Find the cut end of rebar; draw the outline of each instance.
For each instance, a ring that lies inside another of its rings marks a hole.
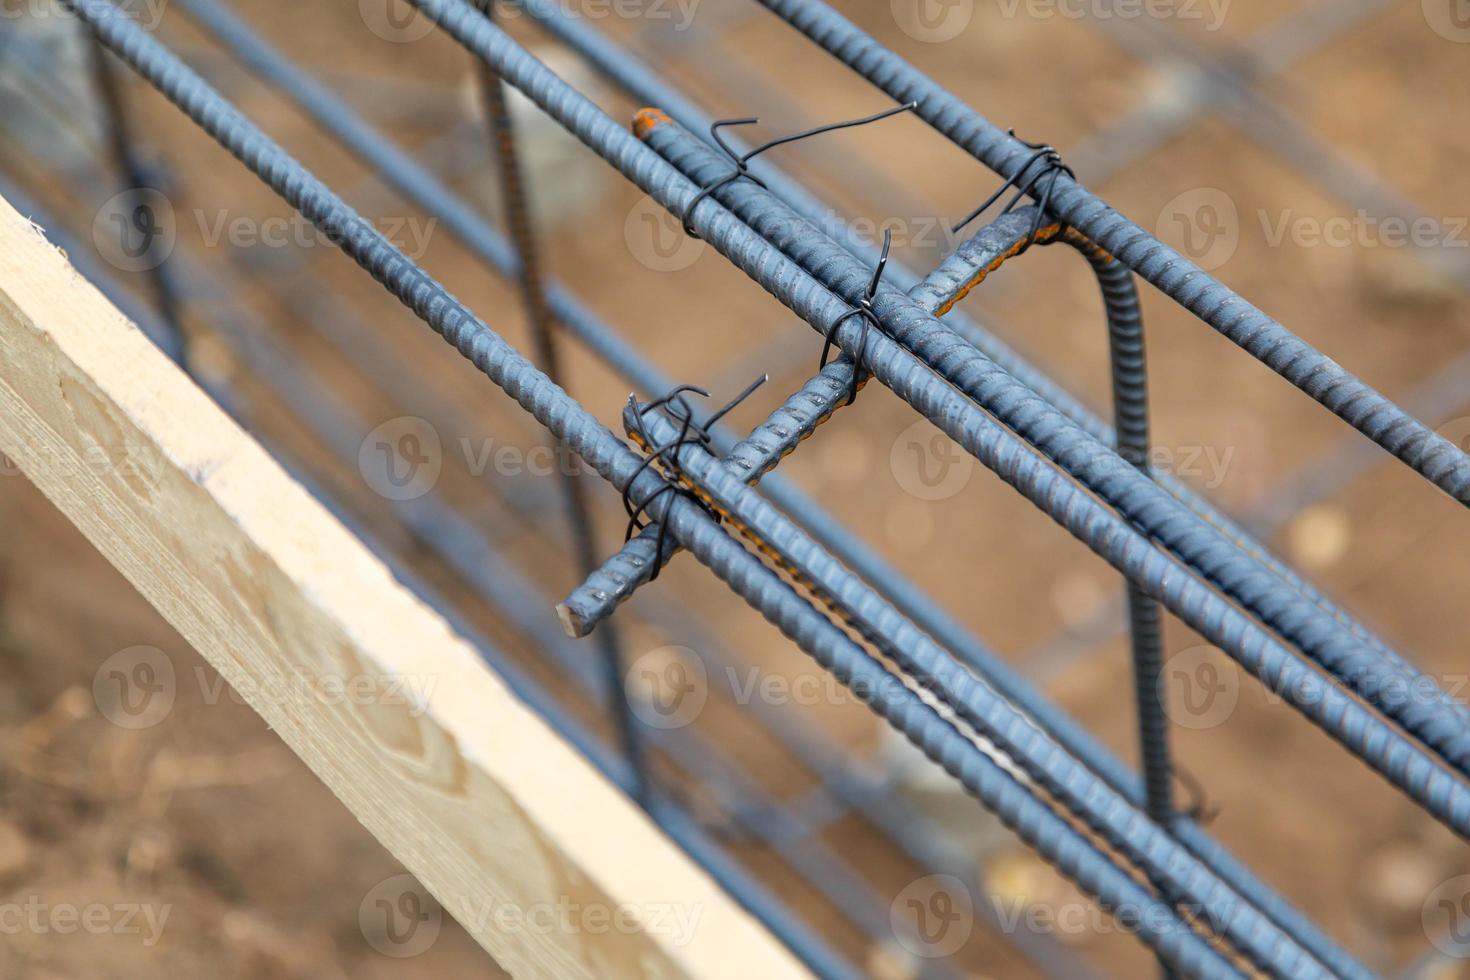
[[[585,638],[592,631],[592,627],[583,620],[566,602],[561,602],[554,608],[566,634],[573,639]]]
[[[633,121],[632,130],[635,136],[642,140],[647,138],[647,134],[660,125],[673,122],[672,118],[662,110],[654,107],[645,107],[636,113]]]

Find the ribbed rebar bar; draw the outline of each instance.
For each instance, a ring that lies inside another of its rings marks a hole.
[[[448,604],[328,494],[324,492],[287,458],[282,459],[294,476],[388,566],[396,579],[445,618],[519,697],[618,787],[631,795],[638,783],[625,759],[615,756],[515,662]],[[854,980],[861,974],[823,941],[801,926],[789,908],[712,840],[709,831],[674,801],[656,800],[650,808],[651,817],[724,888],[766,925],[820,976],[832,980]],[[226,341],[252,367],[271,392],[315,430],[316,435],[343,459],[355,461],[360,426],[343,418],[341,405],[323,397],[326,390],[306,376],[302,369],[270,341],[269,333],[240,309],[231,314],[247,319],[237,328],[220,330]],[[69,260],[155,341],[167,334],[152,312],[141,308],[100,269],[88,262],[89,250],[18,189],[0,177],[0,197],[43,227],[49,240],[66,251]],[[446,530],[436,519],[433,507],[423,507],[403,517],[412,532],[434,542],[452,558],[463,553],[463,528],[450,522],[452,542],[429,529]],[[184,264],[179,273],[185,284],[197,284],[206,270]],[[227,406],[233,415],[240,418],[241,405]],[[805,869],[815,871],[820,861],[808,862]],[[398,504],[420,505],[433,497]],[[273,455],[281,456],[280,447],[270,446]],[[825,882],[813,880],[820,890]]]
[[[1000,217],[984,230],[962,243],[910,297],[925,309],[936,314],[949,309],[1004,262],[1033,243],[1068,242],[1086,258],[1096,274],[1103,298],[1108,330],[1116,450],[1121,457],[1146,474],[1151,474],[1146,362],[1141,306],[1132,272],[1073,228],[1055,224],[1041,228],[1034,205]],[[1176,818],[1173,802],[1173,772],[1168,743],[1168,721],[1161,681],[1163,667],[1161,614],[1157,603],[1130,583],[1126,593],[1140,749],[1147,812],[1153,821],[1171,828]]]
[[[1108,843],[1144,869],[1170,897],[1201,911],[1213,927],[1260,967],[1278,976],[1329,975],[1281,929],[1222,883],[1202,863],[1069,754],[981,680],[963,670],[951,657],[747,486],[750,459],[767,455],[759,443],[786,418],[807,416],[807,403],[830,399],[834,383],[851,379],[851,362],[844,361],[814,378],[727,460],[719,460],[697,443],[678,448],[673,457],[678,476],[792,576],[815,594],[912,677],[918,687],[935,695]],[[638,412],[630,406],[623,415],[630,436],[646,431],[654,447],[668,445],[679,437],[679,427],[655,411]],[[845,385],[836,389],[845,398]]]
[[[215,0],[176,0],[182,9],[252,70],[281,89],[338,140],[410,200],[435,217],[477,256],[509,278],[517,276],[519,267],[511,246],[465,201],[359,118],[344,102],[288,61]],[[940,609],[937,604],[822,507],[777,473],[764,482],[765,492],[843,560],[895,599],[902,609],[1019,700],[1036,716],[1051,715],[1056,724],[1078,728],[996,655]],[[652,395],[668,390],[673,383],[559,283],[549,278],[544,289],[555,320],[640,390]],[[581,637],[590,633],[594,623],[569,614],[564,622],[570,634]],[[729,447],[738,440],[726,427],[716,426],[712,433],[717,445]]]
[[[130,211],[144,213],[148,227],[144,234],[151,237],[143,243],[147,251],[153,251],[152,226],[157,217],[150,214],[143,192],[153,183],[146,174],[138,154],[129,113],[119,79],[110,62],[106,49],[88,36],[87,43],[92,63],[93,86],[102,109],[102,123],[116,176],[124,184],[120,193],[129,196]],[[175,363],[187,370],[187,336],[182,324],[182,309],[176,284],[172,281],[166,255],[154,261],[150,256],[147,274],[160,322],[167,328],[165,352]]]
[[[1145,347],[1140,304],[1131,272],[1110,256],[1105,259],[1090,257],[1098,277],[1107,310],[1115,427],[1119,454],[1144,473],[1150,473],[1150,450]],[[1172,828],[1176,818],[1173,800],[1174,774],[1169,745],[1169,721],[1164,699],[1161,609],[1155,601],[1130,583],[1126,593],[1129,621],[1140,756],[1149,816],[1163,827]]]
[[[1056,473],[1031,449],[992,420],[897,344],[873,330],[868,359],[875,375],[953,438],[1063,523],[1069,530],[1241,663],[1441,820],[1463,834],[1470,830],[1470,796],[1463,785],[1408,741],[1321,678],[1194,579],[1185,576],[1134,529],[1082,493],[1036,492],[1037,476]],[[488,61],[497,71],[673,214],[684,215],[699,190],[462,0],[410,0],[467,48]],[[689,217],[704,240],[816,329],[823,331],[851,309],[847,302],[807,275],[769,243],[716,203],[706,200]],[[841,346],[855,348],[865,332],[849,321],[837,331]],[[597,454],[587,460],[598,469]],[[1137,473],[1122,463],[1124,473]]]
[[[1372,388],[1064,174],[1058,178],[1050,203],[1053,214],[1089,237],[1171,298],[1461,503],[1470,506],[1470,457]],[[920,118],[1002,176],[1011,177],[1033,152],[819,0],[756,0],[898,102],[917,102]]]
[[[1463,772],[1470,768],[1470,711],[1397,654],[1365,647],[1343,624],[1288,589],[1225,536],[1179,503],[1107,446],[1086,433],[949,330],[925,308],[896,289],[880,285],[872,307],[887,333],[921,361],[1020,435],[1246,609]],[[860,302],[872,274],[865,266],[764,189],[749,181],[738,181],[719,188],[712,196],[822,283],[854,305]],[[727,171],[719,155],[656,110],[645,110],[636,127],[641,136],[685,175],[703,187]],[[1014,239],[999,235],[1000,255]]]
[[[529,16],[642,104],[659,106],[691,132],[704,133],[714,121],[642,61],[554,0],[517,0]],[[1152,478],[1163,488],[1234,541],[1246,553],[1353,632],[1361,641],[1382,651],[1390,648],[1336,603],[1269,551],[1257,538],[1169,472],[1155,471]],[[1107,442],[1115,440],[1112,428],[1066,390],[958,308],[948,313],[946,320],[951,328],[1097,439]],[[796,212],[821,227],[831,223],[832,209],[766,159],[754,167],[764,183]],[[884,586],[900,600],[900,606],[955,651],[963,653],[968,639],[961,630],[948,636],[946,617],[916,589],[897,594]],[[840,550],[840,541],[825,534],[827,521],[821,509],[808,507],[799,517],[830,548],[877,585],[892,579],[906,586],[896,574],[881,578],[873,572],[889,571],[871,551],[866,570]],[[876,248],[845,223],[832,230],[842,244],[865,261],[876,260]],[[890,262],[885,277],[902,289],[911,290],[921,283],[919,276],[896,260]],[[796,513],[784,498],[788,485],[784,481],[766,483],[766,490],[783,508]],[[643,388],[649,395],[666,391],[669,384]],[[741,148],[740,140],[730,137],[731,146]]]
[[[1234,968],[1192,930],[923,702],[723,531],[701,507],[677,495],[660,494],[663,484],[629,449],[531,364],[162,46],[105,0],[63,0],[104,42],[309,220],[598,472],[667,524],[684,546],[846,684],[874,693],[866,700],[1049,859],[1182,971],[1201,976],[1234,976]],[[586,139],[619,158],[617,133],[625,153],[643,149],[586,99],[567,86],[470,7],[459,3],[443,20],[466,18],[478,33],[499,38],[503,58],[490,60],[500,75],[535,98]],[[764,245],[711,202],[696,212],[723,220],[701,222],[699,229],[705,239],[734,252],[733,238]],[[686,205],[699,192],[686,181],[668,173],[662,192]],[[655,171],[656,156],[647,154],[644,167]]]
[[[1052,225],[1035,234],[1035,208],[1025,208],[1006,216],[967,240],[930,276],[909,292],[924,309],[937,314],[950,311],[955,303],[1006,260],[1022,251],[1028,241],[1067,241],[1086,258],[1098,277],[1107,319],[1119,455],[1147,474],[1149,449],[1147,396],[1141,309],[1130,271],[1074,230]],[[1131,584],[1127,590],[1141,756],[1147,809],[1151,819],[1166,827],[1173,823],[1173,775],[1167,743],[1168,724],[1159,683],[1163,668],[1161,620],[1157,603]],[[563,618],[584,624],[600,622],[675,553],[671,545],[658,555],[659,528],[654,524],[625,545],[557,607]],[[823,375],[802,389],[815,411],[782,414],[762,425],[764,439],[753,438],[735,448],[728,458],[741,467],[747,484],[755,485],[844,402],[831,400],[831,388],[820,394],[810,392],[812,384],[824,385],[831,380]],[[740,454],[754,440],[760,445],[760,454]]]
[[[506,275],[515,275],[514,258],[504,240],[477,215],[474,209],[355,117],[346,105],[274,52],[221,6],[205,0],[179,0],[188,12],[256,72],[278,85],[345,145],[383,175],[398,190],[437,217],[474,252]],[[1144,792],[1135,777],[1106,749],[1005,662],[980,643],[859,539],[793,486],[774,474],[763,485],[764,490],[846,563],[895,599],[897,606],[966,661],[1130,799],[1141,803]],[[1363,976],[1367,973],[1198,827],[1187,823],[1177,831],[1237,889],[1311,947],[1313,952],[1344,975]],[[634,385],[650,395],[670,389],[671,383],[558,283],[548,283],[549,299],[558,321]],[[1095,434],[1105,434],[1107,426],[994,338],[977,340],[988,353],[1035,377],[1030,382]],[[1229,521],[1164,473],[1159,477],[1192,506],[1198,506],[1216,523],[1229,528]],[[734,444],[717,426],[715,444]],[[596,38],[595,32],[577,38],[580,44]],[[563,15],[559,22],[575,25],[576,21]],[[1332,609],[1330,601],[1318,595],[1317,600]],[[1263,561],[1277,562],[1262,549]],[[1290,574],[1278,561],[1274,567]],[[895,279],[904,274],[895,266]]]
[[[405,196],[441,221],[468,249],[508,278],[518,275],[518,263],[511,247],[468,203],[360,119],[344,102],[290,63],[233,14],[213,0],[177,0],[185,12],[257,74],[283,90],[330,133]],[[941,611],[936,604],[796,486],[774,476],[763,485],[768,494],[846,562],[896,600],[900,607],[991,679],[997,687],[1053,730],[1068,733],[1067,744],[1134,797],[1142,792],[1128,770],[1002,660]],[[554,279],[546,281],[546,293],[555,319],[619,374],[648,395],[669,390],[673,383]],[[1258,889],[1252,900],[1264,906],[1281,900],[1240,867],[1244,883]],[[737,439],[722,425],[712,429],[717,445],[733,445]],[[879,820],[890,831],[910,826],[913,821],[885,816]],[[571,627],[572,635],[586,635]]]
[[[476,58],[475,67],[478,72],[490,138],[494,146],[505,222],[519,267],[518,284],[529,325],[536,362],[553,382],[565,388],[552,311],[548,302],[539,245],[529,203],[504,82],[489,67]],[[634,798],[647,807],[652,789],[641,743],[640,725],[632,710],[625,685],[622,646],[617,629],[600,633],[596,640],[603,666],[604,696],[635,780]],[[574,473],[558,472],[579,573],[584,576],[599,566],[594,520],[584,485]],[[480,11],[493,18],[495,0],[475,0]]]

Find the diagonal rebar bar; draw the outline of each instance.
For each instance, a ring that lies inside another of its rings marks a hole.
[[[1377,392],[1070,178],[1059,177],[1052,207],[1054,215],[1073,225],[1167,295],[1461,503],[1470,506],[1470,457]],[[819,0],[756,0],[899,102],[918,102],[918,116],[1000,175],[1010,177],[1031,151]]]
[[[352,257],[617,487],[632,482],[633,499],[643,502],[658,494],[659,478],[644,471],[633,453],[391,244],[158,43],[104,0],[63,0],[116,52],[343,248]],[[1140,936],[1181,969],[1207,976],[1233,975],[1230,966],[1179,921],[984,755],[848,640],[721,531],[701,508],[679,497],[662,496],[652,504],[652,515],[667,522],[684,545],[842,679],[881,692],[873,707],[896,724],[1062,869],[1139,929]],[[496,70],[544,104],[560,101],[563,119],[586,135],[606,131],[611,121],[504,37],[509,55]],[[700,233],[726,250],[744,236],[730,220],[702,222]],[[665,190],[686,204],[697,191],[681,179]],[[484,29],[496,29],[466,7]],[[714,206],[706,202],[697,214],[708,215]]]

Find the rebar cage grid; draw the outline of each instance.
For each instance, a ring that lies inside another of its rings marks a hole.
[[[535,587],[461,514],[432,500],[399,502],[398,518],[592,693],[611,696],[622,751],[611,754],[480,636],[487,657],[821,975],[847,975],[853,968],[717,848],[687,802],[649,782],[644,740],[694,772],[717,772],[721,795],[754,798],[729,808],[747,831],[777,848],[862,927],[882,931],[849,864],[812,843],[807,816],[743,782],[707,743],[643,731],[621,695],[622,662],[605,618],[681,547],[695,556],[1150,946],[1168,969],[1189,975],[1372,975],[1175,808],[1159,684],[1158,608],[1168,608],[1461,837],[1470,826],[1465,708],[1216,509],[1166,474],[1150,472],[1142,336],[1134,275],[1145,279],[1456,499],[1470,501],[1470,458],[1089,193],[1060,161],[1003,133],[819,1],[759,0],[762,4],[1036,201],[981,228],[926,277],[881,265],[864,244],[823,234],[820,202],[772,167],[751,179],[729,143],[701,141],[712,122],[644,65],[553,2],[526,0],[519,8],[652,110],[641,113],[631,135],[496,26],[488,2],[411,0],[415,7],[480,60],[508,234],[504,237],[424,166],[383,138],[331,92],[281,57],[215,0],[178,0],[178,6],[250,69],[279,88],[398,192],[444,222],[475,255],[519,284],[533,326],[538,370],[120,9],[105,0],[66,0],[99,42],[167,96],[605,478],[652,524],[599,569],[578,479],[564,479],[570,541],[589,580],[559,607],[569,634],[601,638],[602,682],[553,626]],[[890,389],[1121,572],[1127,581],[1144,777],[1140,778],[772,469],[872,379]],[[842,351],[743,441],[698,418],[685,399],[633,402],[623,416],[630,448],[557,386],[555,326],[579,338],[653,400],[672,386],[562,286],[543,277],[524,191],[503,85],[519,90]],[[1051,240],[1073,244],[1094,267],[1104,295],[1112,357],[1116,432],[953,307],[1001,263]],[[944,849],[789,718],[770,726],[825,775],[827,794],[884,827],[920,864],[946,860]],[[352,420],[257,330],[242,322],[233,340],[341,456],[357,451]],[[191,358],[179,325],[180,257],[153,268],[154,310],[138,314],[182,364]],[[125,107],[115,97],[105,108],[114,166],[131,194],[151,183],[132,148]],[[1009,934],[1042,969],[1070,975],[1081,968],[1052,946]],[[387,380],[394,371],[353,339],[339,348]],[[113,91],[109,62],[98,50],[99,91]]]

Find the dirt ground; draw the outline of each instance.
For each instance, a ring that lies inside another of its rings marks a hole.
[[[1462,444],[1470,437],[1470,139],[1463,93],[1470,49],[1444,4],[1227,2],[1164,5],[1179,16],[1123,18],[1108,4],[960,0],[964,21],[915,22],[906,1],[836,6],[997,123],[1058,145],[1089,185],[1310,342]],[[398,865],[20,475],[0,477],[0,741],[0,911],[98,905],[133,931],[42,928],[0,929],[0,975],[38,978],[499,976],[494,963],[451,920],[415,898]],[[550,474],[524,472],[542,436],[517,408],[330,248],[209,244],[214,218],[258,222],[287,214],[271,195],[153,93],[131,84],[125,94],[166,174],[182,253],[194,256],[187,319],[201,377],[229,389],[245,424],[586,724],[608,731],[597,702],[571,686],[545,650],[404,529],[355,458],[356,442],[411,415],[430,424],[444,450],[436,495],[471,518],[551,605],[574,583]],[[1267,538],[1298,569],[1446,687],[1466,686],[1470,525],[1456,506],[1168,300],[1144,289],[1157,460]],[[1126,761],[1136,758],[1128,657],[1116,574],[984,469],[961,461],[897,399],[872,385],[781,468],[985,642],[1038,682]],[[1229,694],[1223,711],[1174,710],[1179,765],[1201,787],[1213,834],[1377,972],[1442,977],[1470,975],[1444,946],[1436,898],[1470,867],[1465,846],[1179,623],[1169,622],[1166,652],[1180,679],[1208,664]],[[647,224],[640,194],[528,114],[523,120],[551,270],[670,377],[728,397],[762,371],[772,380],[731,418],[748,429],[815,369],[821,340],[708,248],[680,246],[675,225]],[[261,2],[239,8],[250,23],[494,213],[468,59],[441,36],[385,39],[372,5]],[[687,24],[649,15],[589,19],[635,48],[715,116],[758,115],[770,135],[882,109],[884,98],[753,4],[709,0]],[[896,255],[924,271],[944,254],[943,224],[991,193],[994,177],[915,119],[901,118],[780,149],[780,162],[857,228],[895,228]],[[158,28],[251,116],[366,213],[425,234],[424,266],[519,346],[528,338],[515,296],[442,227],[430,228],[276,93],[231,67],[181,11],[168,10]],[[964,308],[1106,418],[1109,400],[1106,333],[1087,265],[1058,249],[1037,249],[972,292]],[[819,696],[792,708],[928,817],[964,832],[967,864],[998,896],[1054,911],[1080,907],[1078,896],[954,791],[934,792],[865,709],[817,682]],[[622,612],[627,660],[654,664],[670,644],[713,658],[717,647],[794,691],[821,672],[686,556]],[[869,936],[797,876],[776,850],[735,831],[720,796],[662,754],[657,771],[758,875],[858,966],[887,979],[922,970],[894,934]],[[709,737],[763,791],[794,801],[813,788],[812,773],[728,699],[715,698],[688,732]],[[351,453],[336,456],[228,338],[260,330],[344,409]],[[10,141],[0,171],[85,239],[110,187],[62,182],[63,162]],[[855,861],[883,924],[891,901],[927,873],[858,816],[843,817],[817,839]],[[173,670],[173,709],[144,727],[124,727],[108,694],[112,670],[144,658]],[[1151,972],[1148,955],[1102,919],[1051,936],[1107,976]],[[615,432],[630,384],[571,344],[566,385]],[[978,926],[952,962],[965,976],[1035,976],[1004,938]],[[637,109],[520,20],[509,27],[620,119]],[[615,548],[623,528],[615,495],[597,486],[602,550]],[[1423,248],[1398,242],[1384,217],[1427,219]],[[383,898],[423,922],[418,941],[400,942]],[[1258,98],[1232,98],[1204,59],[1238,77]],[[488,444],[527,465],[475,466]],[[143,276],[121,273],[124,287],[146,296]],[[212,278],[230,287],[212,298],[198,284]],[[1216,102],[1188,112],[1191,92]]]

